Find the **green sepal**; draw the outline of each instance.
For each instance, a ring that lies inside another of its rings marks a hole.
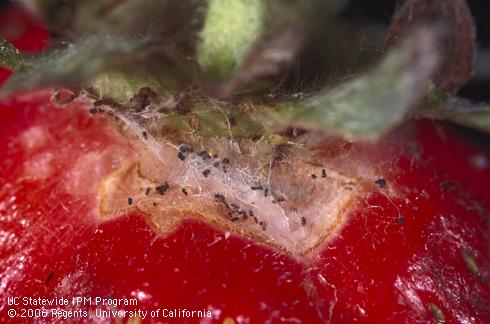
[[[200,35],[200,40],[197,47],[197,60],[204,74],[213,79],[220,80],[224,80],[230,77],[241,65],[249,49],[256,40],[263,32],[265,28],[267,16],[267,5],[265,0],[209,0],[204,26]]]
[[[1,94],[7,94],[59,86],[66,87],[74,87],[79,86],[102,69],[119,66],[130,63],[135,54],[143,51],[152,45],[152,41],[144,38],[130,38],[119,36],[93,36],[82,38],[71,44],[66,44],[63,48],[55,49],[25,61],[21,68],[1,87]]]
[[[277,110],[266,110],[266,116],[262,119],[273,121],[270,125],[277,124],[285,125],[290,124],[334,134],[349,138],[360,139],[376,138],[382,135],[404,119],[408,111],[419,103],[426,93],[428,83],[437,65],[438,56],[434,46],[435,33],[419,30],[388,54],[373,71],[347,82],[313,95],[309,95],[301,99],[280,104]]]
[[[457,98],[451,98],[439,104],[431,106],[427,106],[414,112],[412,117],[418,119],[423,118],[437,120],[443,120],[448,121],[470,128],[486,132],[490,132],[490,104],[480,104],[474,103],[469,100],[455,97]]]
[[[21,66],[23,62],[23,58],[16,47],[5,39],[0,38],[0,65],[7,68],[11,70],[15,70]]]

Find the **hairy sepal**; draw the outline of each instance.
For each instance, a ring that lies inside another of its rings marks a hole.
[[[4,95],[16,92],[22,92],[53,87],[77,87],[103,69],[120,66],[139,58],[137,54],[143,53],[155,44],[152,40],[145,38],[139,38],[111,35],[96,35],[82,38],[73,43],[69,43],[60,48],[54,49],[25,61],[21,68],[3,85],[1,91]]]
[[[22,55],[21,55],[16,47],[12,44],[6,40],[0,38],[0,67],[5,67],[12,70],[16,70],[21,64],[22,66],[23,59]]]
[[[413,28],[420,25],[431,24],[439,24],[443,32],[440,36],[444,39],[439,43],[441,56],[441,61],[437,71],[432,78],[434,85],[448,96],[454,95],[466,82],[473,70],[475,51],[475,28],[471,13],[466,0],[406,0],[396,11],[393,17],[387,41],[387,46],[392,46],[401,38],[410,33]]]
[[[375,138],[384,134],[404,119],[408,111],[419,103],[425,94],[430,79],[437,66],[438,60],[438,54],[435,46],[437,32],[432,29],[416,31],[406,40],[396,48],[389,52],[377,67],[370,72],[345,83],[301,99],[280,104],[278,110],[266,110],[266,122],[275,121],[277,125],[290,123],[307,128],[357,139]]]

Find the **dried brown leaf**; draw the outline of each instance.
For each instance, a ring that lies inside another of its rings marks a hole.
[[[455,94],[464,84],[468,79],[473,69],[475,46],[475,27],[470,10],[465,0],[407,0],[396,11],[392,21],[386,45],[391,46],[395,43],[405,34],[409,33],[413,27],[421,25],[439,23],[442,27],[444,31],[441,35],[439,46],[442,57],[440,66],[433,79],[435,86],[449,95]]]

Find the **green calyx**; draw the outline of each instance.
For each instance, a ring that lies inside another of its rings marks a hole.
[[[250,138],[259,134],[268,136],[294,127],[356,140],[375,139],[385,134],[408,118],[428,118],[443,119],[481,130],[490,130],[490,119],[487,107],[467,104],[455,109],[451,96],[464,81],[471,61],[473,31],[468,10],[457,10],[463,1],[448,2],[437,0],[430,6],[410,0],[398,9],[388,36],[390,47],[370,69],[341,66],[338,71],[349,71],[350,75],[329,77],[328,73],[353,58],[358,63],[370,62],[372,54],[366,55],[353,48],[361,40],[352,38],[370,28],[344,21],[341,14],[349,0],[295,2],[275,0],[185,0],[177,2],[172,0],[47,0],[29,2],[51,29],[63,35],[63,44],[53,40],[53,48],[24,60],[10,43],[0,40],[0,64],[17,71],[0,90],[3,95],[53,87],[68,87],[85,89],[93,96],[131,110],[141,89],[149,89],[158,96],[158,104],[151,107],[159,125],[206,138],[219,137]],[[448,34],[440,32],[441,24],[433,25],[422,18],[414,25],[405,16],[412,12],[422,17],[436,17],[440,14],[442,21],[458,21],[447,30],[459,30],[454,39],[448,39]],[[453,66],[454,61],[466,62],[463,71],[454,79],[447,73],[459,73]],[[184,112],[171,105],[185,97],[186,107]],[[463,51],[458,51],[458,41],[463,43]],[[316,67],[304,63],[314,59]],[[461,19],[451,19],[458,11]],[[438,50],[442,41],[445,53]]]
[[[225,80],[231,76],[241,65],[250,47],[259,37],[264,31],[267,17],[266,10],[266,1],[262,0],[209,0],[207,12],[204,26],[200,34],[200,40],[197,46],[197,61],[204,74],[214,79]]]
[[[242,138],[250,138],[256,135],[261,135],[265,133],[264,127],[251,118],[249,114],[235,110],[228,106],[216,102],[204,100],[206,101],[196,101],[189,103],[189,112],[184,114],[178,111],[172,110],[165,115],[160,125],[171,127],[173,129],[196,134],[205,138],[222,137],[227,137],[235,139]]]
[[[147,39],[137,38],[130,38],[113,35],[94,35],[78,39],[75,43],[58,48],[34,58],[26,60],[22,66],[3,86],[0,90],[3,94],[26,91],[48,87],[64,86],[67,87],[76,87],[99,72],[111,66],[122,66],[126,63],[129,56],[138,51],[141,51],[151,46],[151,41]]]
[[[345,137],[353,138],[374,137],[384,133],[398,123],[402,121],[408,111],[424,93],[432,72],[437,65],[437,56],[433,47],[433,36],[419,32],[391,51],[377,67],[367,74],[316,94],[308,96],[302,99],[281,104],[275,114],[278,118],[297,125],[318,130],[329,130]]]
[[[21,66],[23,62],[23,58],[16,47],[6,40],[0,38],[0,66],[2,66],[12,70],[15,70]]]

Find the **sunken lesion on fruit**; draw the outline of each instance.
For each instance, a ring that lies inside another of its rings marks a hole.
[[[105,177],[99,186],[99,216],[104,219],[117,217],[131,211],[138,211],[144,214],[152,226],[163,235],[172,233],[183,220],[190,218],[199,219],[212,225],[295,255],[306,255],[339,231],[364,187],[362,179],[342,174],[337,167],[320,163],[315,154],[298,147],[288,146],[281,148],[282,153],[278,155],[277,148],[260,141],[256,142],[244,138],[249,149],[237,153],[227,139],[208,141],[208,151],[181,144],[176,148],[169,145],[162,145],[157,155],[149,152],[146,146],[135,141],[134,145],[140,151],[139,158],[129,160],[118,170]]]

